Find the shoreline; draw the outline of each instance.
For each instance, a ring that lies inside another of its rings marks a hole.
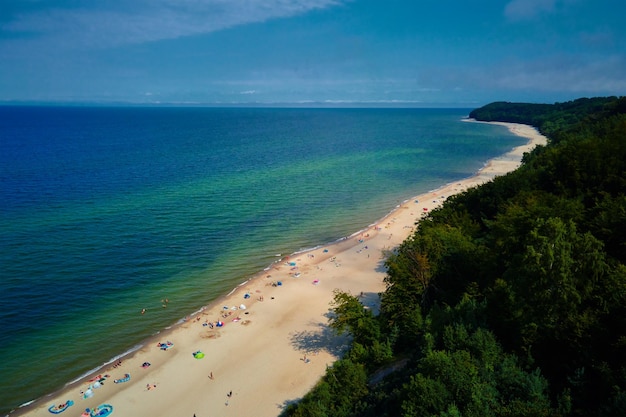
[[[49,416],[48,406],[72,399],[75,405],[67,415],[74,415],[104,403],[113,404],[115,416],[148,415],[164,417],[170,415],[207,416],[219,412],[223,415],[277,416],[286,405],[299,399],[308,392],[346,347],[347,338],[334,336],[328,329],[326,314],[335,289],[362,295],[363,304],[374,310],[378,308],[378,293],[384,290],[384,252],[391,250],[409,237],[424,214],[437,207],[449,196],[481,184],[515,169],[521,164],[522,154],[547,141],[535,128],[525,125],[495,122],[507,127],[512,133],[530,139],[527,143],[489,161],[474,175],[406,200],[381,219],[362,230],[328,244],[302,250],[281,258],[214,301],[173,324],[102,366],[53,393],[29,402],[12,412],[11,416]],[[172,348],[162,351],[156,343],[173,341]],[[114,379],[122,379],[130,373],[130,380],[114,384]],[[82,398],[90,386],[93,397]],[[196,359],[193,354],[201,350],[205,357]],[[101,375],[99,388],[92,378]],[[121,358],[121,365],[113,366],[117,358]],[[145,362],[152,364],[145,369],[140,366]],[[225,324],[221,328],[215,325],[219,320]]]

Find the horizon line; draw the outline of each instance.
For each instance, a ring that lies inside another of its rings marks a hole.
[[[234,107],[245,108],[359,108],[450,108],[467,109],[481,107],[488,103],[441,102],[395,101],[340,101],[336,100],[330,101],[303,101],[249,102],[207,102],[173,101],[140,102],[116,100],[107,101],[91,100],[76,101],[72,100],[0,100],[0,106],[47,107],[63,106],[68,107],[191,107],[224,108]]]

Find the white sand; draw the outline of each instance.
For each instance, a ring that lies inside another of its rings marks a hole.
[[[378,293],[384,291],[384,252],[397,246],[411,234],[417,221],[427,212],[440,205],[447,197],[511,171],[519,166],[522,156],[537,145],[546,143],[546,139],[530,126],[502,123],[517,135],[529,138],[529,143],[491,161],[475,176],[410,199],[370,229],[338,243],[293,256],[254,278],[228,297],[209,307],[182,325],[160,335],[160,341],[171,340],[175,346],[164,352],[155,345],[158,340],[147,341],[144,348],[124,360],[121,366],[110,368],[100,373],[110,375],[101,387],[93,390],[94,396],[85,400],[80,393],[90,386],[89,378],[17,411],[14,415],[49,416],[48,407],[72,399],[76,404],[64,412],[63,416],[80,416],[84,410],[105,403],[113,405],[115,417],[159,416],[168,417],[240,416],[275,417],[288,404],[299,399],[312,388],[345,347],[346,339],[332,334],[327,327],[327,317],[334,290],[338,289],[357,295],[363,292],[362,303],[376,310],[378,304]],[[216,322],[219,318],[225,323],[222,328],[203,326],[204,321]],[[114,384],[112,380],[123,377],[127,373],[132,374],[129,382]],[[196,360],[192,353],[200,350],[207,356]],[[246,310],[229,309],[245,303]],[[140,366],[144,361],[152,365],[146,369]],[[296,269],[287,263],[296,262]],[[282,282],[280,286],[271,283]]]

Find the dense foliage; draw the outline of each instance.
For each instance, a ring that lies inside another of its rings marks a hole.
[[[498,121],[528,124],[537,127],[542,133],[551,136],[556,130],[567,129],[582,121],[595,117],[603,117],[605,112],[610,112],[616,110],[612,106],[621,106],[621,114],[626,104],[615,97],[598,98],[581,98],[573,101],[553,104],[517,103],[501,102],[495,102],[472,111],[469,117],[483,121]]]
[[[534,125],[550,138],[550,143],[524,156],[524,164],[516,171],[451,198],[440,209],[433,211],[387,261],[386,291],[381,296],[381,313],[376,317],[362,307],[357,297],[337,291],[330,326],[354,335],[351,350],[331,368],[313,391],[285,410],[284,416],[626,416],[626,98],[609,97],[579,100],[551,105],[494,103],[472,112],[471,116],[481,120],[512,121]]]

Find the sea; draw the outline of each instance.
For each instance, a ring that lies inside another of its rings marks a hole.
[[[409,198],[475,174],[489,160],[527,142],[501,126],[463,122],[471,109],[339,108],[252,108],[61,106],[0,106],[0,416],[45,396],[139,348],[150,337],[180,322],[287,255],[337,241],[373,224]]]

